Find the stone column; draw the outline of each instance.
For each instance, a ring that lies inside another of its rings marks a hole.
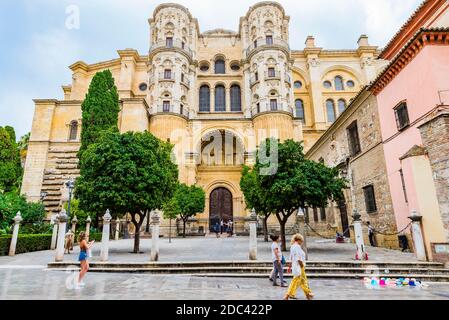
[[[159,259],[159,238],[160,218],[160,211],[157,210],[152,213],[151,218],[152,241],[151,254],[151,261],[158,261]]]
[[[109,247],[110,229],[110,224],[112,217],[109,210],[107,210],[105,215],[103,217],[103,224],[102,241],[102,245],[101,249],[100,260],[104,262],[108,260]]]
[[[364,243],[363,230],[361,216],[356,209],[354,209],[353,214],[353,220],[354,218],[353,224],[354,228],[355,240],[357,248],[357,259],[360,260],[365,260],[365,247]]]
[[[56,214],[54,221],[53,228],[51,243],[51,250],[55,250],[56,249],[56,245],[58,230],[59,218],[59,214]]]
[[[423,235],[421,226],[422,220],[422,216],[421,216],[416,212],[418,211],[413,211],[411,217],[408,218],[413,221],[412,222],[412,228],[411,226],[413,242],[416,256],[419,261],[427,261],[427,257],[425,248]]]
[[[86,220],[86,229],[85,231],[86,235],[86,239],[89,239],[90,233],[90,228],[92,220],[90,216],[88,216],[88,218]]]
[[[13,220],[14,220],[14,225],[13,234],[10,245],[9,256],[13,256],[15,255],[17,242],[20,224],[23,220],[21,216],[20,210]]]
[[[66,226],[68,221],[68,217],[65,210],[63,209],[59,215],[58,224],[58,233],[56,250],[55,261],[58,262],[62,262],[64,258],[64,253],[65,249],[64,247],[66,231]]]
[[[250,216],[249,223],[249,259],[252,260],[257,260],[257,215],[255,209],[253,209]]]
[[[116,220],[115,236],[115,241],[118,241],[119,240],[120,224],[120,220],[118,217]]]
[[[307,237],[306,232],[307,234],[306,227],[305,216],[304,212],[301,208],[298,210],[297,219],[297,224],[299,232],[303,237],[304,239],[304,241],[302,245],[302,248],[306,255],[306,260],[308,260],[307,240]]]

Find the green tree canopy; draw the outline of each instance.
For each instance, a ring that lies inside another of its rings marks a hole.
[[[326,167],[326,166],[306,159],[304,153],[302,144],[291,140],[286,140],[283,144],[274,139],[268,139],[262,143],[259,149],[254,170],[260,182],[260,186],[264,199],[262,203],[266,211],[275,213],[280,224],[282,244],[283,250],[286,250],[285,227],[288,220],[299,208],[312,207],[326,207],[329,201],[340,199],[343,195],[342,190],[346,187],[346,183],[343,179],[339,178],[338,170]],[[253,196],[247,192],[249,197]],[[246,199],[247,194],[244,191]]]
[[[267,198],[265,194],[265,190],[261,186],[259,177],[256,171],[244,165],[240,182],[240,187],[245,196],[246,207],[251,210],[254,209],[258,215],[262,217],[263,219],[264,237],[266,242],[268,242],[268,220],[272,213],[269,208],[267,202],[265,201]]]
[[[103,130],[114,130],[118,131],[118,115],[120,111],[119,100],[119,96],[110,70],[105,70],[96,74],[93,78],[84,102],[82,104],[82,120],[81,145],[78,156],[82,162],[82,153],[87,149],[89,145],[93,143],[99,138],[100,134]]]
[[[39,203],[28,203],[25,197],[21,196],[14,192],[10,192],[8,193],[0,193],[0,229],[5,229],[9,227],[13,224],[13,219],[20,210],[23,220],[22,225],[31,224],[42,224],[46,214],[45,209],[43,205]]]
[[[168,210],[167,214],[171,216],[178,216],[182,219],[183,223],[183,237],[186,237],[186,224],[189,218],[194,216],[204,211],[205,207],[205,193],[203,189],[194,185],[188,186],[185,184],[179,184],[174,194],[173,198],[169,201],[165,207],[166,210]]]
[[[15,133],[13,127],[0,127],[0,190],[3,190],[3,192],[8,192],[12,191],[19,192],[20,186],[23,170],[21,164],[19,149],[17,145]]]
[[[129,213],[132,217],[132,221],[136,229],[134,251],[139,253],[139,232],[147,211],[159,209],[172,197],[177,184],[178,174],[178,167],[171,160],[172,145],[161,141],[148,132],[142,133],[134,133],[130,132],[123,134],[113,131],[104,131],[95,143],[89,146],[83,154],[81,164],[81,174],[76,183],[75,195],[80,201],[79,209],[89,212],[94,212],[102,216],[108,208],[115,217]]]

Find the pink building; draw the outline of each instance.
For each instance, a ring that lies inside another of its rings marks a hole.
[[[436,183],[437,176],[434,165],[437,161],[430,159],[426,144],[422,137],[421,127],[444,105],[449,103],[449,4],[445,1],[434,0],[425,1],[383,51],[381,57],[392,61],[373,83],[370,88],[377,98],[387,171],[393,205],[399,232],[410,223],[409,217],[414,210],[422,216],[423,234],[428,258],[433,259],[434,244],[449,243],[449,226],[446,222],[449,214],[441,203],[446,191]],[[449,150],[445,150],[443,153],[449,154]],[[443,130],[440,134],[448,134]]]

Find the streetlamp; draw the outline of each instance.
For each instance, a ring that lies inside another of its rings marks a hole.
[[[65,184],[69,191],[69,197],[67,213],[70,218],[71,215],[71,203],[72,193],[75,186],[75,184],[73,178],[69,178],[71,179],[65,183]]]

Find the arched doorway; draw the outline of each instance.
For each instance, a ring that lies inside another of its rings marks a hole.
[[[219,224],[222,219],[226,224],[229,220],[233,220],[233,197],[231,192],[227,188],[221,187],[212,191],[210,198],[210,207],[209,211],[210,215],[209,222],[210,231],[213,232],[214,225],[218,222]]]

